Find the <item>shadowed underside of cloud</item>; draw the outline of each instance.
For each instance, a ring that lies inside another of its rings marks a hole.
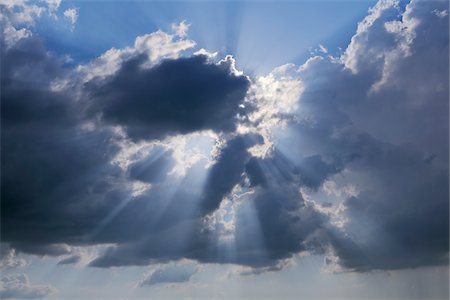
[[[247,77],[234,75],[226,64],[216,64],[207,62],[207,57],[201,55],[173,60],[167,60],[149,69],[144,69],[142,65],[146,59],[145,55],[141,55],[126,61],[117,73],[110,78],[90,85],[94,99],[91,109],[94,113],[99,112],[106,123],[124,126],[129,137],[135,140],[150,139],[161,139],[168,135],[181,134],[204,130],[213,130],[219,132],[229,132],[235,129],[236,118],[247,91],[249,84]]]
[[[197,268],[192,265],[175,265],[173,266],[168,266],[159,268],[154,271],[149,275],[140,283],[140,286],[150,286],[160,284],[171,284],[188,282],[195,273],[197,273]]]
[[[260,270],[278,270],[285,260],[300,252],[332,255],[325,263],[339,263],[341,267],[358,271],[407,268],[448,263],[448,16],[431,13],[448,9],[448,3],[436,1],[411,2],[403,11],[394,2],[380,1],[360,25],[348,48],[341,58],[316,57],[307,61],[296,73],[303,86],[297,110],[280,115],[273,112],[265,115],[284,119],[285,127],[260,125],[278,123],[265,120],[244,134],[236,128],[251,126],[244,106],[251,79],[236,73],[229,59],[215,63],[202,56],[166,59],[148,66],[148,57],[134,52],[118,64],[116,71],[104,77],[93,77],[86,82],[58,59],[49,55],[36,37],[23,38],[12,46],[2,48],[2,91],[1,218],[2,242],[19,251],[40,255],[71,255],[59,264],[77,263],[80,258],[72,253],[69,246],[115,244],[89,264],[96,267],[143,265],[186,258],[204,262],[241,264]],[[179,154],[170,140],[191,133],[201,134],[209,129],[220,137],[211,158],[203,157],[188,165],[182,177],[174,171]],[[324,182],[344,173],[347,181],[359,189],[340,203],[331,203],[324,212],[314,197],[323,188]],[[158,269],[143,281],[143,285],[188,281],[196,271]],[[117,163],[117,157],[128,151],[127,145],[140,146],[149,142],[154,149],[143,156],[131,156],[123,167]],[[268,138],[274,145],[266,156],[254,156],[253,148],[262,146]],[[72,81],[70,89],[54,88],[60,78]],[[253,104],[252,109],[264,111],[263,102]],[[345,219],[338,228],[332,220],[337,217]],[[133,186],[137,184],[146,186],[136,193]],[[23,278],[14,282],[29,285]]]
[[[58,264],[59,265],[74,264],[78,263],[81,259],[81,256],[74,255],[59,261]]]

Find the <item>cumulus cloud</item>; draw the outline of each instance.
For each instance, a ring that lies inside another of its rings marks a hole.
[[[46,14],[56,18],[56,13],[60,7],[61,0],[30,1],[22,0],[16,1],[6,0],[1,3],[0,10],[2,14],[0,18],[0,23],[2,26],[4,36],[1,42],[5,42],[6,47],[10,47],[20,40],[28,37],[32,35],[32,29],[40,18],[42,16]]]
[[[123,63],[133,58],[141,57],[145,57],[144,67],[148,68],[166,59],[174,59],[179,58],[182,52],[195,46],[195,42],[186,38],[185,33],[179,31],[180,26],[187,31],[188,27],[184,22],[173,27],[174,33],[167,33],[160,30],[155,32],[143,35],[136,38],[133,46],[121,49],[111,48],[99,57],[84,65],[79,65],[77,68],[78,73],[81,75],[84,82],[88,82],[94,78],[101,79],[113,75],[119,70]]]
[[[141,119],[148,127],[148,134],[145,129],[142,137],[155,139],[155,133],[160,138],[168,135],[212,129],[225,132],[233,132],[239,109],[250,81],[238,72],[231,57],[217,63],[207,60],[205,56],[178,59],[179,52],[194,44],[177,36],[159,32],[138,37],[133,48],[118,50],[114,59],[105,59],[103,63],[96,61],[74,72],[64,64],[64,60],[48,53],[39,39],[34,37],[24,38],[8,48],[2,47],[2,60],[8,63],[2,65],[2,144],[2,238],[18,251],[39,255],[66,256],[59,264],[74,263],[78,260],[67,244],[96,245],[100,243],[116,243],[118,249],[110,249],[91,264],[98,266],[137,264],[186,257],[205,258],[207,240],[205,235],[199,234],[205,228],[197,207],[201,201],[207,208],[210,202],[219,202],[214,194],[202,193],[203,187],[202,181],[207,177],[209,162],[203,159],[188,168],[185,180],[169,172],[174,164],[174,150],[164,150],[160,153],[150,153],[144,157],[135,157],[124,165],[116,165],[117,158],[129,138],[136,139],[130,132],[128,124],[110,123],[125,126],[125,131],[96,122],[86,113],[85,101],[115,80],[124,80],[119,76],[131,71],[146,93],[150,93],[149,106],[146,115],[156,109],[156,114]],[[179,235],[198,236],[187,248],[180,244]],[[145,79],[159,80],[164,77],[167,83],[161,87],[156,83],[147,90]],[[181,87],[190,95],[189,102],[183,102],[184,96],[171,93]],[[139,194],[132,193],[136,181],[151,184],[142,188]],[[137,102],[134,110],[125,120],[139,119],[139,107]],[[135,93],[124,85],[114,99],[124,92]],[[214,177],[222,174],[212,171],[211,182],[219,182]],[[82,72],[87,69],[94,74],[90,79]],[[142,62],[142,68],[131,68],[135,62]],[[113,253],[126,253],[119,261]],[[172,102],[172,107],[165,108],[163,100]],[[173,186],[177,180],[180,187],[174,191]],[[183,71],[185,76],[171,76]],[[97,89],[92,90],[94,76]],[[222,191],[227,193],[234,183]],[[181,35],[183,24],[176,32]],[[105,65],[106,72],[98,72]],[[211,169],[219,168],[217,163]],[[246,145],[242,151],[246,155]],[[135,255],[137,250],[143,255]],[[91,80],[87,86],[82,84]]]
[[[341,59],[317,59],[300,69],[299,75],[305,88],[301,96],[297,119],[290,123],[291,132],[279,134],[278,145],[280,150],[295,160],[313,154],[321,156],[341,170],[346,170],[347,184],[356,184],[359,190],[357,195],[351,195],[342,203],[346,209],[339,211],[347,220],[342,230],[329,230],[328,235],[338,261],[343,267],[355,270],[382,269],[395,269],[448,263],[448,54],[448,26],[429,13],[435,9],[441,10],[445,8],[445,3],[424,1],[412,2],[402,11],[396,2],[381,1],[371,10],[369,15],[358,27],[357,32]],[[298,146],[298,150],[292,151],[292,143]],[[403,15],[399,22],[396,17],[399,13]],[[314,171],[321,170],[315,165]],[[428,222],[431,215],[434,221]]]
[[[209,63],[204,56],[196,56],[165,61],[149,69],[143,69],[141,65],[146,59],[142,56],[137,56],[123,64],[116,74],[105,82],[93,82],[90,87],[93,99],[90,109],[93,113],[100,113],[103,121],[108,124],[121,125],[126,129],[128,136],[135,140],[150,139],[161,139],[168,135],[183,134],[205,130],[212,130],[220,132],[229,132],[234,130],[238,112],[246,94],[249,83],[246,77],[233,75],[228,66]]]
[[[28,277],[24,274],[14,274],[10,275],[6,275],[0,279],[0,296],[4,299],[14,298],[31,299],[40,299],[45,297],[56,292],[55,288],[49,285],[34,285],[30,284]]]
[[[238,70],[231,55],[218,61],[204,50],[190,57],[181,53],[196,44],[186,38],[188,23],[174,24],[172,34],[159,31],[138,37],[133,46],[122,49],[111,49],[98,58],[74,69],[64,64],[64,59],[50,55],[40,40],[10,23],[16,30],[3,40],[2,54],[2,177],[2,239],[15,250],[38,255],[64,256],[60,264],[76,263],[81,259],[71,246],[110,245],[88,264],[94,267],[106,267],[163,263],[185,258],[207,263],[235,263],[252,268],[248,274],[279,270],[298,253],[327,254],[326,265],[358,271],[407,268],[448,263],[448,54],[448,15],[435,14],[447,10],[445,2],[432,1],[412,2],[404,7],[393,1],[379,1],[360,24],[342,57],[312,57],[301,67],[290,64],[279,67],[266,76],[251,79]],[[188,281],[195,272],[164,267],[156,270],[143,281],[143,285]],[[203,138],[192,139],[200,151],[183,153],[179,144],[188,143],[186,136],[195,134]],[[6,279],[5,284],[33,289],[24,276]],[[340,196],[341,202],[322,203],[314,197],[323,189],[329,197]],[[6,261],[17,253],[7,250]],[[333,221],[336,217],[343,220],[338,227]],[[21,265],[7,261],[6,265]]]
[[[113,166],[110,162],[117,149],[112,142],[115,134],[108,130],[90,131],[83,126],[80,117],[80,112],[74,106],[75,96],[66,90],[57,92],[50,90],[49,86],[54,79],[64,75],[66,71],[62,66],[62,61],[49,55],[38,39],[32,38],[18,42],[13,48],[6,50],[2,47],[2,61],[8,62],[2,65],[2,137],[3,149],[1,158],[2,162],[2,239],[11,242],[12,246],[31,253],[60,255],[67,253],[66,249],[57,244],[68,242],[65,227],[75,235],[90,229],[79,223],[79,227],[73,223],[73,218],[86,204],[93,205],[90,214],[95,211],[96,201],[84,202],[79,199],[101,199],[110,188],[108,184],[117,176],[118,167]],[[95,175],[101,173],[100,178]]]
[[[220,152],[208,175],[208,179],[206,183],[206,187],[201,200],[201,206],[200,210],[204,213],[209,213],[214,211],[219,207],[223,197],[230,193],[234,186],[241,182],[241,177],[243,173],[245,164],[250,157],[249,148],[254,145],[262,142],[262,137],[258,135],[253,135],[249,134],[244,136],[238,136],[228,141],[225,146]]]

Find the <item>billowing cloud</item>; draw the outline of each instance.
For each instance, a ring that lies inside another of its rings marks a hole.
[[[204,130],[212,130],[220,132],[229,132],[234,130],[238,113],[247,91],[249,80],[243,76],[237,76],[231,72],[228,64],[222,63],[216,64],[208,62],[205,56],[197,56],[172,60],[165,60],[160,64],[149,69],[144,69],[142,65],[147,59],[143,56],[138,56],[124,63],[117,73],[105,82],[93,83],[91,87],[93,98],[93,103],[90,109],[93,113],[100,113],[104,123],[124,126],[129,137],[135,140],[150,139],[161,139],[168,135],[183,134]]]
[[[50,86],[52,81],[59,76],[64,76],[66,71],[59,60],[49,56],[37,39],[31,38],[19,42],[13,47],[7,50],[2,47],[2,61],[8,62],[2,66],[2,167],[2,240],[11,242],[12,246],[31,253],[60,255],[66,253],[63,248],[55,252],[57,245],[68,241],[73,234],[79,238],[79,234],[89,232],[93,226],[83,223],[74,224],[73,220],[79,211],[89,211],[91,218],[89,222],[93,222],[100,203],[109,190],[113,189],[113,182],[117,177],[118,167],[111,164],[111,159],[118,150],[114,143],[114,133],[109,130],[92,131],[83,126],[79,110],[74,107],[75,99],[74,95],[67,91],[51,91]],[[86,205],[90,206],[90,211],[82,207]],[[72,232],[68,235],[66,229]]]
[[[201,211],[204,213],[214,212],[219,207],[223,197],[230,193],[234,186],[235,186],[241,182],[245,164],[250,157],[248,150],[250,147],[262,142],[262,136],[249,134],[244,136],[238,136],[228,141],[225,147],[220,152],[208,175],[208,179],[206,183],[205,190],[202,196]]]
[[[20,40],[32,36],[32,28],[39,19],[44,15],[48,15],[55,18],[61,2],[61,0],[30,1],[23,0],[17,1],[5,0],[7,1],[2,1],[0,9],[2,15],[0,18],[0,23],[2,26],[3,39],[2,37],[2,47],[10,47]]]
[[[2,97],[1,218],[2,242],[8,243],[7,261],[19,251],[39,255],[63,256],[60,264],[78,263],[80,257],[73,247],[109,244],[89,265],[93,267],[144,265],[189,259],[205,263],[232,263],[252,268],[248,274],[279,270],[298,254],[327,254],[326,266],[358,271],[407,268],[448,263],[448,21],[446,3],[435,1],[412,2],[404,7],[393,1],[380,1],[359,25],[356,33],[342,56],[312,57],[300,68],[288,63],[265,76],[253,79],[237,71],[232,56],[219,61],[212,55],[181,56],[182,51],[194,47],[195,43],[186,39],[188,23],[174,24],[172,34],[160,31],[138,37],[132,47],[111,50],[87,64],[73,68],[47,52],[41,41],[9,23],[16,31],[2,42]],[[196,272],[162,267],[147,277],[141,285],[187,281]],[[14,286],[33,288],[23,276],[5,279]],[[197,135],[195,152],[184,152],[188,135]],[[317,195],[328,190],[325,201]]]
[[[189,25],[183,22],[181,23],[172,25],[174,31],[173,34],[164,32],[160,30],[155,32],[137,37],[132,47],[128,47],[121,49],[112,48],[107,51],[97,58],[84,65],[79,65],[76,69],[77,73],[82,76],[82,81],[87,82],[94,78],[98,79],[113,75],[119,70],[123,63],[133,58],[142,57],[146,57],[145,67],[153,66],[166,59],[178,59],[183,51],[193,48],[196,44],[193,40],[186,39],[185,31]]]
[[[444,21],[431,13],[435,9],[445,9],[446,4],[440,2],[418,1],[407,5],[400,21],[396,19],[400,8],[395,2],[381,1],[372,9],[370,14],[359,26],[357,32],[341,59],[317,58],[311,60],[299,71],[304,87],[296,120],[290,123],[290,132],[279,135],[278,145],[280,150],[295,160],[312,154],[319,155],[346,171],[347,183],[357,185],[360,192],[348,198],[339,214],[347,220],[341,231],[331,230],[329,234],[331,243],[340,264],[347,268],[356,270],[405,268],[448,263],[448,28]],[[293,142],[299,147],[292,152]],[[312,169],[317,172],[321,168],[316,166]]]

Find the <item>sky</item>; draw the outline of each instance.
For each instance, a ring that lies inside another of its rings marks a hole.
[[[0,299],[449,299],[449,2],[444,0],[314,1],[119,1],[1,0],[1,190]]]

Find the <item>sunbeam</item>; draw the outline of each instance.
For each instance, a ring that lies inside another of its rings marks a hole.
[[[0,0],[1,108],[0,299],[428,299],[448,299],[449,295],[449,10],[448,0],[294,1],[224,0],[206,1],[119,1]]]

